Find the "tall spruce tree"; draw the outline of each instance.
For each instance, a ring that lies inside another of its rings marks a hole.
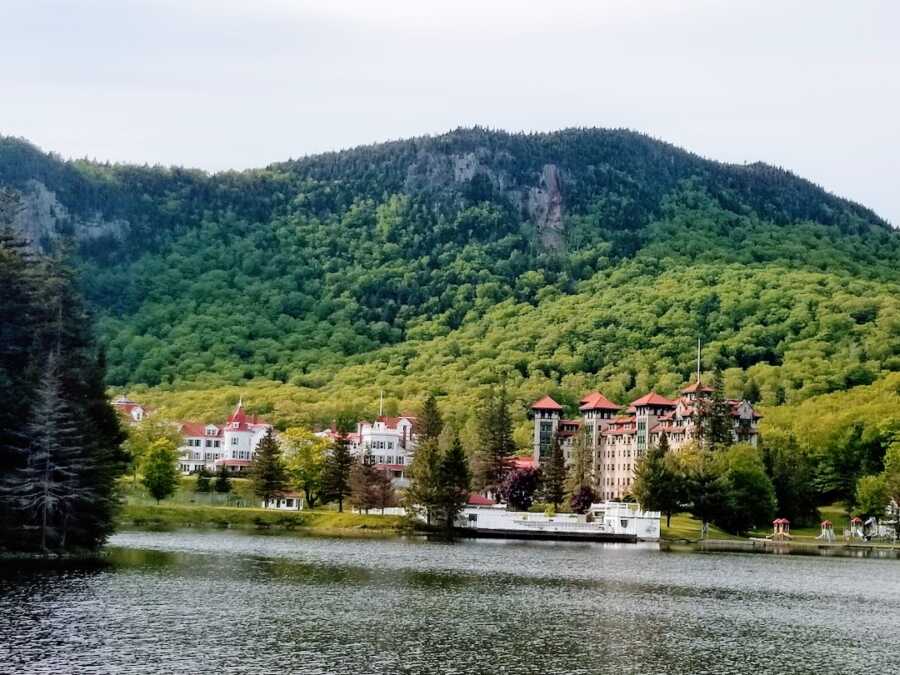
[[[339,435],[335,441],[326,459],[323,475],[323,491],[327,498],[338,502],[338,510],[342,513],[344,501],[351,493],[350,478],[350,473],[353,463],[353,459],[350,453],[346,427],[338,427]]]
[[[284,491],[287,480],[285,466],[281,456],[281,450],[278,442],[274,436],[273,430],[270,428],[258,444],[251,468],[251,476],[254,494],[266,504],[271,500]]]
[[[438,508],[439,496],[439,478],[438,474],[441,461],[441,453],[439,445],[439,437],[443,429],[443,421],[434,396],[430,393],[423,403],[421,412],[417,419],[418,435],[417,444],[410,471],[410,484],[406,492],[406,504],[408,508],[425,514],[426,522],[430,525],[432,512]]]
[[[507,390],[505,384],[500,386],[499,390],[493,389],[483,398],[478,415],[478,422],[481,444],[476,453],[476,486],[480,489],[498,491],[511,467],[511,458],[515,453],[516,447],[512,435],[512,417],[510,411],[510,404]]]
[[[448,532],[452,531],[455,520],[467,503],[471,487],[471,473],[466,456],[459,437],[455,436],[450,446],[441,460],[438,472],[439,495],[438,500],[438,505],[445,528]]]
[[[61,256],[51,259],[33,254],[23,240],[8,229],[1,229],[0,238],[0,310],[4,318],[0,323],[0,475],[4,488],[0,497],[0,546],[19,549],[58,548],[97,548],[112,530],[116,506],[116,480],[124,469],[125,456],[121,448],[123,437],[116,414],[108,402],[104,386],[105,360],[94,340],[90,316],[86,313],[73,276]],[[54,525],[21,531],[21,522],[33,522],[34,513],[24,518],[21,511],[22,501],[12,489],[13,477],[47,459],[47,437],[79,439],[80,456],[66,484],[78,492],[59,502],[66,508],[48,511],[48,522]],[[60,417],[41,420],[51,399],[59,402],[50,407],[66,412]],[[52,514],[65,518],[62,523],[54,522]],[[52,377],[48,377],[48,364],[52,361]],[[56,392],[50,397],[48,386]]]
[[[6,476],[2,485],[3,493],[14,500],[14,507],[21,513],[24,530],[35,529],[39,532],[39,546],[42,551],[65,548],[69,526],[73,524],[78,501],[95,499],[94,492],[84,479],[89,471],[91,458],[73,407],[63,398],[56,363],[56,355],[51,354],[41,383],[36,392],[37,398],[28,427],[29,444],[24,461],[12,472]]]
[[[592,488],[592,480],[593,450],[590,444],[589,430],[587,425],[582,425],[573,439],[571,458],[567,474],[566,489],[570,496],[574,496],[582,488]]]
[[[558,508],[565,498],[565,486],[566,472],[565,459],[559,436],[554,434],[549,460],[542,469],[543,477],[542,498],[547,502]]]
[[[734,441],[731,407],[724,395],[724,382],[721,371],[717,369],[715,372],[712,386],[713,390],[710,395],[700,399],[697,404],[699,429],[698,438],[705,448],[715,450],[721,450],[733,445]]]

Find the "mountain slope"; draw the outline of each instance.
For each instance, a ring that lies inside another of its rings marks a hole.
[[[0,182],[21,192],[25,206],[16,225],[44,247],[74,234],[87,297],[99,315],[113,385],[170,385],[179,390],[264,379],[294,384],[288,396],[304,399],[289,415],[324,420],[340,405],[366,406],[383,386],[390,397],[405,401],[425,387],[441,388],[462,406],[479,386],[504,377],[522,399],[546,388],[567,401],[593,385],[624,398],[653,386],[669,393],[690,376],[697,336],[707,344],[704,368],[726,368],[732,391],[754,383],[769,404],[867,383],[900,367],[900,235],[875,214],[782,170],[760,164],[737,166],[716,163],[633,132],[589,129],[526,136],[472,129],[289,161],[260,170],[207,175],[196,171],[61,161],[17,139],[0,139]]]

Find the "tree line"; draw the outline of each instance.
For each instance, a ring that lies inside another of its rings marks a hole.
[[[77,284],[64,255],[48,257],[38,255],[8,227],[21,205],[16,195],[0,189],[0,323],[0,548],[41,553],[97,549],[112,531],[118,500],[116,481],[126,467],[128,457],[120,446],[125,437],[105,393],[105,356],[95,340],[91,318],[81,298]]]

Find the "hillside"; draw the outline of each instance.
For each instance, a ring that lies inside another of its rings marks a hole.
[[[410,404],[426,389],[438,389],[461,424],[478,389],[503,377],[522,404],[544,390],[571,405],[585,389],[597,387],[621,401],[654,387],[668,394],[691,376],[697,337],[705,343],[704,369],[723,368],[730,394],[759,391],[763,404],[778,404],[871,383],[900,368],[900,235],[877,215],[785,171],[761,164],[739,166],[717,163],[631,131],[584,129],[526,136],[472,129],[289,161],[258,170],[210,175],[198,171],[59,160],[18,139],[0,138],[0,184],[17,189],[24,204],[15,224],[45,250],[74,235],[77,261],[108,352],[110,386],[130,388],[181,413],[219,412],[243,391],[255,406],[282,421],[327,422],[340,407],[368,413],[382,388],[393,407]]]

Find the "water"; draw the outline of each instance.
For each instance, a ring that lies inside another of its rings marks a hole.
[[[122,533],[113,538],[109,565],[91,569],[0,571],[0,671],[30,673],[758,673],[900,673],[900,565],[897,561],[735,554],[676,554],[659,552],[654,546],[470,541],[451,545],[410,540],[353,540],[242,533],[189,531],[172,533]]]

